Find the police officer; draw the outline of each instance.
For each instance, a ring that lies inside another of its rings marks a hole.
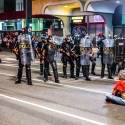
[[[30,68],[31,66],[31,62],[34,58],[32,46],[31,40],[31,36],[27,34],[27,29],[23,29],[23,34],[21,34],[18,36],[18,40],[15,46],[16,48],[15,54],[17,55],[18,63],[18,67],[19,65],[17,77],[15,84],[20,84],[21,82],[22,75],[23,71],[23,69],[24,65],[26,69],[26,73],[27,83],[28,85],[32,85],[31,72],[31,68]]]
[[[44,61],[43,56],[43,52],[45,40],[40,40],[36,47],[36,49],[38,56],[40,60],[40,75],[43,75],[43,69]]]
[[[66,78],[67,78],[67,62],[69,62],[70,66],[70,78],[75,78],[74,73],[74,57],[72,52],[73,44],[69,41],[71,40],[69,40],[66,38],[65,38],[63,43],[62,43],[60,51],[62,54],[62,60],[61,58],[63,65],[63,77]]]
[[[49,63],[51,65],[53,72],[56,84],[57,83],[59,83],[58,73],[57,68],[57,66],[55,58],[56,50],[56,45],[52,42],[54,41],[49,41],[49,40],[48,38],[46,45],[45,43],[43,52],[44,58],[44,80],[45,82],[48,81],[48,77]]]
[[[103,50],[103,57],[102,62],[103,60],[102,65],[101,74],[101,78],[105,77],[104,76],[105,67],[107,64],[108,73],[108,77],[109,79],[113,79],[112,76],[111,67],[113,63],[113,55],[114,57],[113,53],[114,41],[110,36],[107,40],[106,37],[103,41],[104,45]]]
[[[74,44],[77,45],[75,44],[80,43],[81,37],[78,33],[75,33],[73,37]]]
[[[74,54],[74,60],[76,64],[76,78],[74,79],[78,80],[80,72],[80,58],[81,54],[80,47],[80,38],[78,41],[78,38],[76,43],[76,40],[74,46],[72,50]]]
[[[89,74],[90,62],[91,52],[92,42],[89,36],[87,34],[84,39],[83,37],[80,42],[81,51],[81,55],[80,62],[82,67],[83,77],[86,77],[84,78],[88,81],[92,80],[89,78]]]

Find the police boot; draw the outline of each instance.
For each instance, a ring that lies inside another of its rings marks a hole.
[[[26,73],[27,83],[28,85],[32,85],[31,73],[31,69],[30,66],[26,66]]]
[[[55,79],[55,83],[60,83],[59,79]]]
[[[91,73],[92,75],[96,75],[95,70],[96,63],[94,63],[96,62],[92,63]]]
[[[70,70],[70,74],[71,74],[70,78],[75,78],[74,73],[74,66],[71,66]]]
[[[106,64],[102,64],[101,73],[101,78],[103,78],[104,77],[105,65]]]
[[[111,71],[112,75],[115,75],[116,71],[116,63],[114,62],[111,67]]]
[[[15,82],[15,84],[20,84],[21,82],[22,75],[23,69],[23,67],[19,67],[18,71],[17,78]]]
[[[65,65],[63,65],[63,77],[66,78],[67,78],[67,70],[66,72],[67,66]]]
[[[85,79],[87,81],[91,81],[91,80],[87,75]]]
[[[53,62],[52,64],[53,74],[54,72],[55,83],[59,83],[58,74],[56,62]]]
[[[109,65],[107,65],[108,71],[108,77],[109,79],[113,79],[111,71],[111,66]]]
[[[122,64],[119,64],[118,67],[118,74],[122,69]]]
[[[79,78],[80,70],[80,66],[77,66],[76,64],[76,76],[75,80],[78,80]]]
[[[85,65],[83,65],[82,68],[83,77],[85,77]]]
[[[86,66],[85,67],[85,80],[90,81],[92,80],[89,78],[89,67],[91,66],[88,65]]]
[[[47,82],[48,80],[48,66],[47,68],[45,64],[44,69],[44,82]]]
[[[48,64],[48,76],[52,76],[50,72],[50,66]]]
[[[43,75],[43,64],[40,64],[40,75]]]

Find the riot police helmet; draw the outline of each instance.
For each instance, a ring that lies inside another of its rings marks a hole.
[[[26,27],[24,28],[22,28],[22,33],[24,34],[28,33],[28,28]]]

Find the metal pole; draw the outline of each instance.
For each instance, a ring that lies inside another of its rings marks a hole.
[[[25,4],[26,18],[26,27],[27,31],[28,31],[30,27],[31,29],[30,24],[32,24],[32,0],[25,0]],[[30,33],[32,32],[27,32]]]
[[[89,34],[89,15],[87,15],[87,34]]]

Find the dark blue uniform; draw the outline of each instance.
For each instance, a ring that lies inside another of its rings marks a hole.
[[[49,73],[48,75],[49,69],[49,63],[51,65],[53,72],[56,84],[57,83],[59,83],[58,73],[57,68],[56,59],[55,61],[56,48],[54,44],[53,43],[49,43],[48,41],[48,43],[44,45],[44,49],[43,53],[44,57],[44,80],[45,82],[48,81],[48,77]]]
[[[74,73],[74,56],[72,54],[73,45],[70,41],[69,43],[66,39],[66,41],[62,43],[61,50],[62,56],[63,70],[63,77],[66,78],[67,78],[67,62],[69,62],[70,66],[70,76],[71,78],[75,78]]]
[[[43,56],[44,42],[45,41],[41,41],[37,44],[36,48],[38,56],[40,60],[40,74],[43,75],[43,62],[44,64]]]

